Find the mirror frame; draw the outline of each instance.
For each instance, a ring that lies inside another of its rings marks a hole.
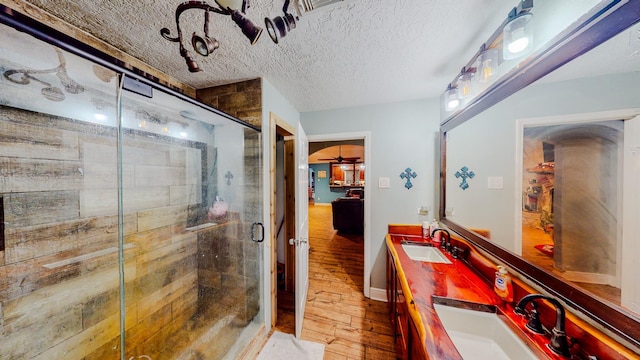
[[[544,291],[566,303],[570,307],[579,311],[617,336],[640,349],[640,324],[638,316],[622,308],[602,301],[529,262],[509,251],[446,217],[446,135],[449,131],[565,64],[589,51],[640,21],[640,1],[631,1],[612,0],[597,5],[570,27],[555,37],[543,48],[531,55],[493,84],[484,92],[471,101],[467,106],[451,115],[441,123],[440,136],[441,165],[440,170],[440,200],[439,215],[442,223],[478,248],[488,253],[533,283]]]

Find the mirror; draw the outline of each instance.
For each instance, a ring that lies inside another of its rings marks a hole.
[[[583,310],[584,315],[636,348],[640,347],[640,280],[636,280],[633,254],[638,254],[640,249],[640,228],[635,224],[640,216],[640,194],[636,188],[640,170],[640,43],[639,7],[637,3],[620,5],[599,4],[596,9],[609,9],[609,13],[594,9],[554,40],[556,45],[538,52],[507,74],[465,108],[444,121],[441,129],[442,145],[441,217],[446,225],[572,307]]]

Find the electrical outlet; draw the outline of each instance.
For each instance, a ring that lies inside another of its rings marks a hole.
[[[487,183],[488,189],[503,189],[503,177],[499,176],[495,176],[497,177],[488,177],[487,179]]]
[[[424,216],[429,215],[429,213],[431,209],[429,206],[420,206],[422,207],[418,208],[418,215],[420,215]]]

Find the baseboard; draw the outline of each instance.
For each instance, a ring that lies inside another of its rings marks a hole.
[[[595,284],[599,284],[610,285],[615,286],[615,277],[607,274],[592,273],[573,271],[566,271],[562,272],[558,272],[560,276],[567,280],[575,282],[579,282]]]
[[[388,302],[387,297],[386,289],[374,288],[370,288],[369,295],[370,295],[370,299],[384,302]]]
[[[246,360],[253,359],[257,358],[258,354],[268,339],[266,332],[266,328],[263,323],[260,328],[256,334],[249,343],[236,358],[242,360]]]

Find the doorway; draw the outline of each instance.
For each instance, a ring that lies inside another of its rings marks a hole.
[[[364,214],[363,255],[364,260],[363,287],[364,296],[370,298],[370,274],[371,270],[370,239],[370,205],[371,201],[366,200],[371,187],[371,176],[370,165],[371,161],[370,146],[370,142],[371,136],[370,132],[355,132],[351,133],[340,133],[316,135],[308,135],[310,147],[312,149],[312,144],[324,142],[332,142],[359,143],[364,145],[364,154],[361,163],[364,170],[363,179],[359,185],[364,191]],[[319,187],[320,185],[319,180],[323,180],[328,181],[332,179],[329,170],[316,171],[316,180],[314,191],[316,195],[314,207],[323,199],[318,199],[317,194],[320,192]],[[338,154],[338,156],[343,156],[348,154]]]
[[[295,203],[295,128],[275,115],[271,113],[270,118],[271,155],[270,168],[276,171],[271,171],[270,206],[270,222],[273,230],[270,241],[272,250],[270,258],[271,262],[271,326],[281,325],[281,323],[295,322],[295,247],[289,245],[288,239],[292,239],[296,237]]]
[[[623,233],[623,208],[635,192],[623,181],[624,165],[628,156],[625,144],[632,139],[629,125],[635,122],[634,116],[638,112],[621,110],[608,112],[519,120],[517,127],[519,153],[516,179],[521,183],[516,186],[521,196],[520,207],[516,212],[516,223],[523,225],[516,228],[516,238],[522,255],[525,259],[604,300],[620,306],[626,291],[622,280],[623,270],[630,264],[625,260],[623,248],[626,243],[636,241],[631,232]],[[624,213],[625,220],[635,211],[628,211]]]

